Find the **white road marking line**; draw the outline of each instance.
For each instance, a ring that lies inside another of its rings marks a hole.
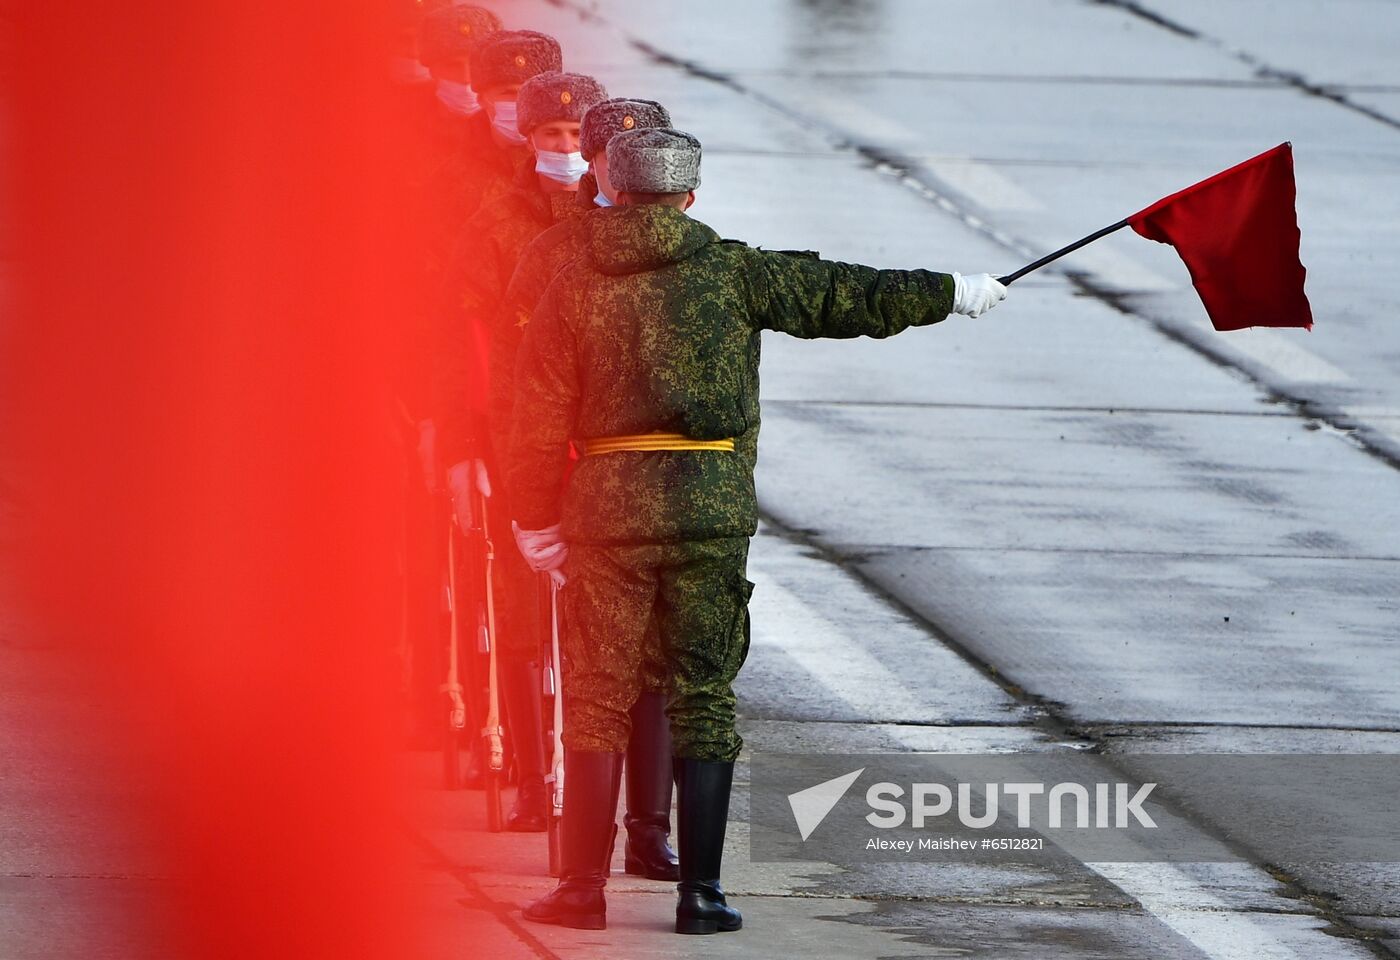
[[[1362,421],[1364,425],[1400,443],[1400,417],[1395,418],[1379,418]]]
[[[1221,334],[1228,346],[1263,365],[1284,380],[1297,382],[1342,384],[1352,382],[1350,375],[1311,351],[1299,345],[1279,331],[1269,328],[1257,327]],[[1208,318],[1201,315],[1196,323],[1204,329],[1213,329]]]
[[[1117,290],[1141,292],[1161,292],[1180,289],[1189,285],[1189,277],[1183,276],[1180,281],[1175,281],[1141,264],[1137,260],[1110,246],[1091,245],[1075,252],[1059,262],[1061,267],[1068,270],[1087,270],[1096,274],[1100,282]]]
[[[1351,383],[1352,376],[1319,356],[1267,328],[1255,328],[1231,333],[1231,346],[1284,379],[1297,383]],[[990,211],[1043,211],[1043,205],[1033,196],[989,166],[972,160],[929,158],[923,164],[950,187]],[[1075,253],[1078,264],[1118,289],[1145,292],[1161,292],[1179,289],[1183,286],[1111,247],[1090,247]],[[908,142],[916,137],[910,129],[871,110],[866,104],[836,96],[824,100],[823,108],[829,117],[848,128],[861,130],[863,135],[892,143]],[[940,197],[943,204],[975,228],[991,229],[979,218],[953,207]],[[1202,316],[1198,322],[1209,329],[1209,320]]]
[[[1367,428],[1400,443],[1400,408],[1395,407],[1358,405],[1342,408],[1343,415],[1355,421],[1358,426]]]
[[[940,157],[924,159],[923,165],[950,187],[988,210],[1030,212],[1044,211],[1045,207],[1039,200],[990,165],[967,158]]]
[[[1326,921],[1312,913],[1276,914],[1251,910],[1247,905],[1232,904],[1213,892],[1203,881],[1189,875],[1178,864],[1146,860],[1152,853],[1142,846],[1142,862],[1098,862],[1075,858],[1140,904],[1144,910],[1214,960],[1314,960],[1320,956],[1333,960],[1360,960],[1371,955],[1359,945],[1343,941],[1324,932]],[[1034,782],[1038,776],[1018,766],[1014,755],[1008,755],[1000,779]],[[919,732],[898,727],[889,733],[919,752],[914,740]],[[1258,867],[1241,861],[1240,868],[1273,883]],[[999,797],[999,806],[1009,813],[1016,809],[1009,797]],[[1074,843],[1063,844],[1064,851],[1075,857]]]
[[[1144,909],[1214,960],[1296,960],[1323,957],[1339,960],[1372,956],[1362,947],[1322,932],[1325,921],[1317,917],[1242,912],[1219,898],[1172,863],[1086,862],[1087,866],[1139,902]],[[1290,935],[1287,941],[1280,936],[1279,927],[1287,926]]]
[[[933,706],[911,692],[894,672],[862,646],[852,640],[840,626],[815,611],[806,603],[762,570],[751,565],[749,575],[757,585],[751,604],[754,624],[773,624],[775,629],[755,629],[753,642],[780,648],[800,667],[860,715],[875,718],[919,717],[933,712]]]
[[[868,103],[851,99],[829,92],[824,89],[817,103],[821,112],[832,122],[848,131],[859,131],[862,139],[882,141],[890,145],[916,142],[920,138],[912,129],[891,118],[875,112]]]
[[[1322,933],[1323,920],[1314,916],[1259,914],[1222,899],[1171,863],[1085,863],[1087,867],[1107,879],[1159,921],[1200,949],[1210,960],[1298,960],[1323,956],[1345,960],[1368,956],[1353,945]],[[838,624],[816,612],[796,594],[753,563],[748,574],[758,584],[752,604],[756,623],[781,625],[777,630],[755,630],[754,643],[779,647],[836,697],[866,716],[913,715],[927,709],[890,669],[850,638]],[[926,749],[924,731],[891,727],[888,734],[918,749]]]
[[[1400,419],[1400,407],[1356,405],[1345,408],[1345,413],[1358,419]]]

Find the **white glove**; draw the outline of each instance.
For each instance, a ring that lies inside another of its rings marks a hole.
[[[568,545],[561,537],[561,525],[557,523],[549,527],[535,531],[522,530],[516,522],[512,520],[512,527],[517,545],[530,568],[537,572],[547,572],[557,585],[562,587],[566,581],[562,568],[568,556]]]
[[[975,318],[979,317],[1004,299],[1007,293],[1006,287],[988,273],[965,276],[954,272],[955,289],[952,312]]]
[[[417,452],[423,472],[426,489],[431,492],[439,489],[440,479],[436,454],[436,435],[434,422],[430,417],[418,422],[418,437]]]
[[[478,491],[483,498],[489,499],[491,495],[491,486],[484,461],[477,459],[460,461],[447,471],[447,481],[460,529],[466,532],[472,525],[472,514],[473,494]]]

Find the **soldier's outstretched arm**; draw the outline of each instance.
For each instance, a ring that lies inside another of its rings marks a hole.
[[[507,482],[514,500],[515,521],[525,530],[540,530],[557,522],[560,517],[560,499],[569,457],[569,442],[574,433],[580,399],[577,346],[565,316],[566,298],[560,293],[563,286],[557,279],[546,291],[524,331],[515,369],[515,393],[508,455]]]
[[[977,315],[989,308],[989,303],[971,304],[969,290],[982,288],[956,275],[925,270],[889,270],[820,259],[814,255],[763,251],[751,251],[752,288],[759,303],[754,304],[762,327],[802,338],[890,337],[912,326],[923,326],[943,321],[951,311]]]

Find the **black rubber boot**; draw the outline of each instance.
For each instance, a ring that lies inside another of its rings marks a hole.
[[[673,779],[669,725],[665,712],[666,695],[657,693],[642,693],[631,711],[631,734],[626,757],[626,811],[624,822],[627,833],[624,864],[626,873],[654,880],[675,882],[680,879],[678,858],[668,843]]]
[[[681,934],[707,934],[739,930],[742,925],[741,914],[727,905],[719,880],[734,762],[716,762],[674,758],[673,766],[678,793],[678,830],[681,880],[678,885],[675,931]]]
[[[561,828],[561,879],[555,890],[524,908],[523,915],[528,920],[580,929],[599,930],[606,928],[606,905],[604,893],[608,872],[605,862],[615,837],[615,819],[622,767],[622,754],[565,750],[565,798]]]
[[[539,665],[533,662],[506,660],[500,663],[500,678],[506,706],[512,744],[519,777],[516,798],[506,822],[506,830],[518,832],[542,832],[547,829],[548,798],[544,783],[545,763],[542,723],[541,675]]]

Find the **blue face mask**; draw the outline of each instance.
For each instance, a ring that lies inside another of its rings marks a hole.
[[[597,194],[594,201],[596,206],[601,207],[610,207],[614,206],[613,202],[609,200],[605,193],[600,189]]]
[[[526,137],[519,133],[517,122],[517,103],[513,100],[501,100],[494,103],[489,109],[493,127],[502,139],[509,143],[516,144],[522,144],[526,142]]]
[[[590,166],[583,159],[580,152],[563,153],[541,150],[536,150],[536,171],[542,175],[563,184],[577,183]]]
[[[446,109],[454,115],[469,117],[474,115],[481,110],[476,94],[468,84],[438,78],[436,82],[436,96]]]

